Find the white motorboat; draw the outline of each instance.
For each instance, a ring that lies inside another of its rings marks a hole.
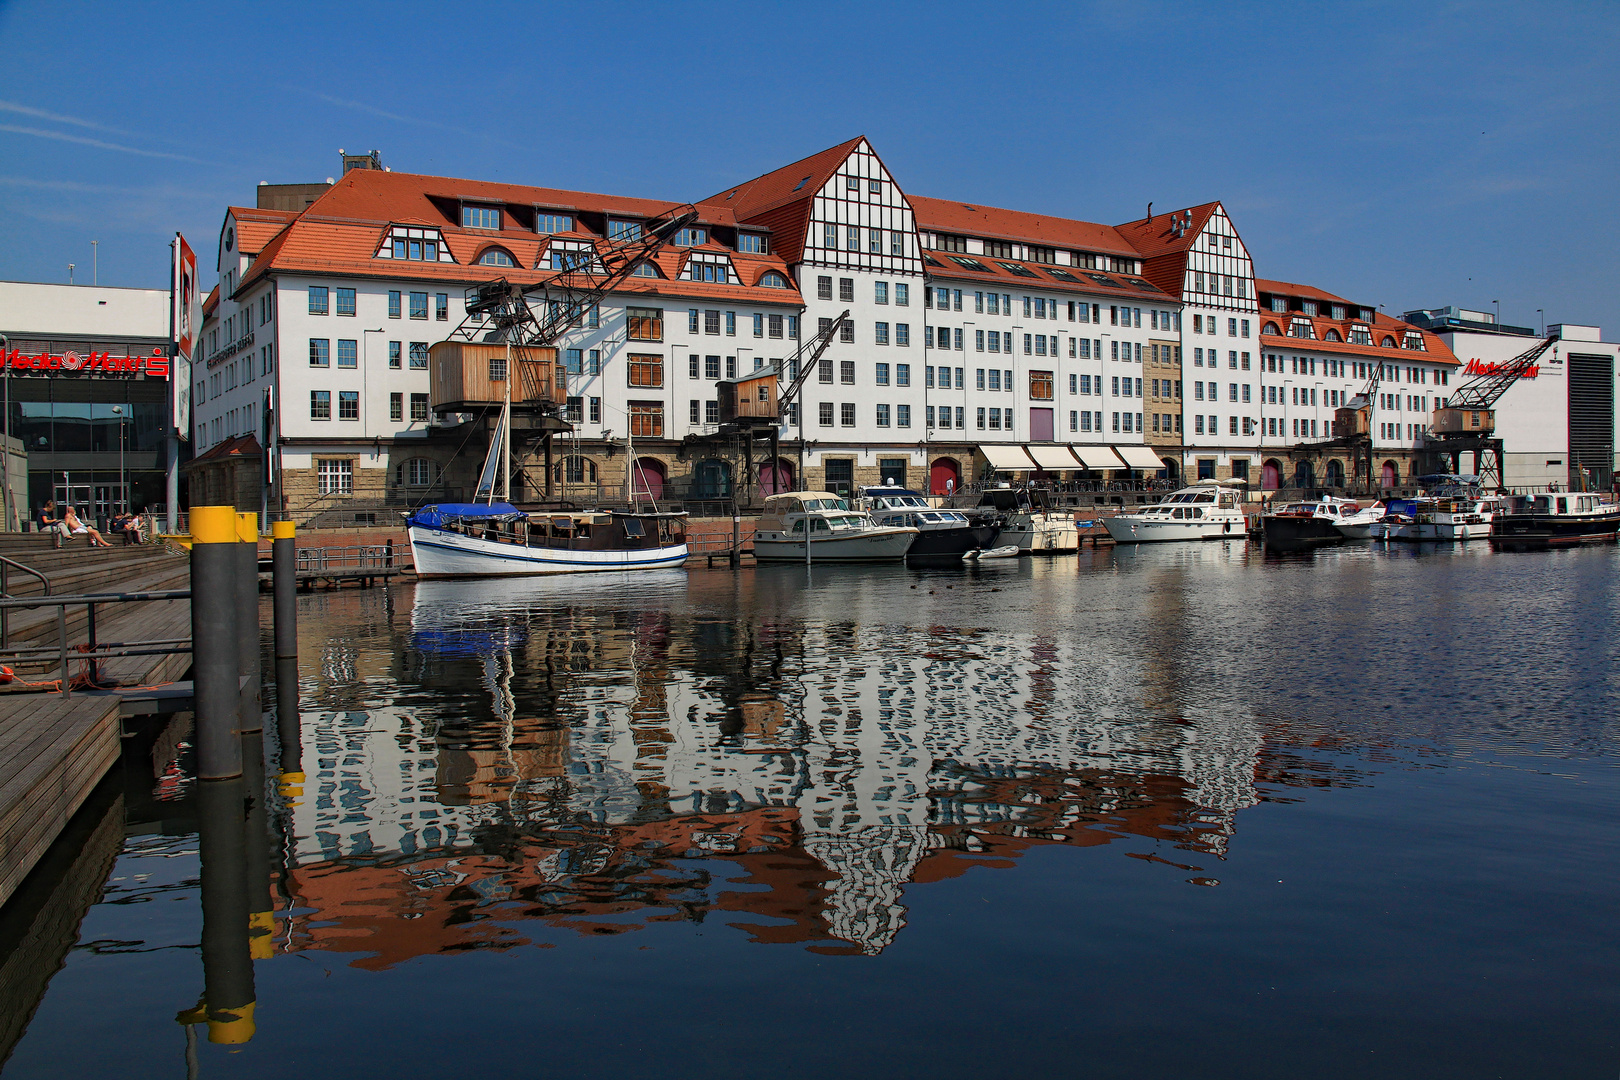
[[[1454,497],[1442,497],[1436,503],[1429,522],[1432,539],[1462,541],[1489,538],[1492,522],[1497,514],[1505,512],[1506,504],[1499,496],[1471,493]]]
[[[1004,545],[1016,546],[1022,554],[1053,554],[1076,553],[1079,549],[1079,534],[1073,510],[1052,509],[1046,490],[1038,488],[997,487],[988,489],[982,493],[979,507],[994,509],[1004,515],[997,539]]]
[[[1242,509],[1243,493],[1238,481],[1211,480],[1200,481],[1172,493],[1159,502],[1132,513],[1115,515],[1102,522],[1116,543],[1131,543],[1242,538],[1246,537],[1246,519]]]
[[[1261,518],[1262,535],[1265,545],[1276,550],[1296,550],[1343,542],[1344,536],[1337,528],[1338,523],[1359,513],[1361,508],[1354,501],[1328,496],[1312,500],[1293,502],[1276,506]],[[1376,525],[1372,534],[1377,537]]]
[[[505,502],[427,505],[412,513],[406,521],[416,574],[420,579],[540,575],[612,570],[645,570],[681,567],[688,557],[684,515],[593,512],[527,514]]]
[[[756,562],[877,562],[902,560],[919,533],[916,527],[880,525],[868,513],[852,509],[847,501],[829,492],[801,491],[770,496],[765,503],[754,534],[753,547]],[[807,529],[809,546],[808,561],[806,550]]]
[[[1386,509],[1381,501],[1374,504],[1336,522],[1335,527],[1345,538],[1361,540],[1372,538],[1374,529],[1383,519]]]

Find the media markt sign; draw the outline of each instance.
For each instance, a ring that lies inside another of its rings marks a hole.
[[[83,376],[169,378],[170,360],[166,350],[156,346],[150,355],[112,356],[105,352],[82,354],[69,350],[60,354],[44,353],[29,355],[17,348],[3,354],[3,368],[12,374],[55,377],[76,377]]]

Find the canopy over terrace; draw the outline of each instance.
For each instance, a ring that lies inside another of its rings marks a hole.
[[[993,472],[1026,472],[1034,469],[1035,465],[1022,446],[1014,444],[981,444],[979,450]]]
[[[1071,452],[1065,444],[1031,444],[1025,446],[1024,450],[1042,470],[1051,473],[1075,470],[1084,466]]]
[[[1130,468],[1155,471],[1165,468],[1164,463],[1151,448],[1140,445],[1116,445],[1111,448]]]
[[[1081,461],[1085,468],[1095,470],[1115,470],[1129,467],[1110,447],[1099,445],[1072,445],[1068,446],[1073,455]]]

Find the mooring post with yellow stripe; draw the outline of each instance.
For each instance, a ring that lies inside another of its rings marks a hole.
[[[242,1044],[254,1035],[255,990],[250,931],[251,908],[246,855],[246,810],[250,803],[247,784],[242,777],[226,780],[201,780],[195,791],[198,824],[203,924],[201,942],[204,982],[203,1015],[207,1022],[210,1043]]]
[[[280,792],[284,799],[294,803],[301,795],[304,778],[301,761],[301,741],[298,690],[297,647],[297,625],[296,530],[292,521],[272,522],[272,565],[277,726],[280,751]]]
[[[238,662],[238,527],[234,506],[199,506],[191,508],[191,616],[195,726],[199,780],[216,780],[242,776],[242,753],[238,726],[240,713]]]
[[[242,689],[238,728],[245,733],[262,731],[262,691],[258,572],[258,515],[251,512],[237,512],[236,517],[238,534],[236,587],[237,609],[237,657],[239,674],[246,679]]]

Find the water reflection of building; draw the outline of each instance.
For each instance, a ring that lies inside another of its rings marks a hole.
[[[1157,693],[1146,649],[1102,658],[1081,638],[1035,620],[1015,630],[889,622],[892,613],[866,612],[828,598],[826,610],[775,603],[770,579],[713,576],[650,584],[656,594],[526,603],[520,586],[490,591],[418,586],[404,652],[391,637],[345,643],[362,692],[343,710],[305,718],[312,796],[293,811],[298,865],[290,877],[311,918],[296,920],[294,946],[371,953],[365,964],[386,964],[423,951],[513,945],[533,938],[520,921],[612,934],[643,921],[768,914],[772,926],[749,925],[756,938],[875,953],[904,926],[906,886],[956,876],[972,865],[1004,865],[1034,844],[1103,844],[1128,835],[1215,857],[1226,849],[1236,811],[1253,803],[1261,736],[1252,720],[1145,712],[1142,698]],[[366,701],[367,673],[390,663],[406,688]],[[754,612],[794,611],[751,621],[728,618],[734,603]],[[1170,637],[1165,647],[1190,656],[1192,643]]]

